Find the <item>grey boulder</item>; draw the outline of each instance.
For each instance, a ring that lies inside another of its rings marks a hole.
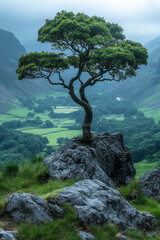
[[[160,168],[158,169],[154,169],[156,170],[149,171],[141,175],[139,179],[138,178],[138,182],[144,195],[150,198],[156,199],[160,199]]]
[[[0,240],[17,240],[17,233],[12,231],[5,231],[1,229],[0,230]]]
[[[24,222],[25,223],[31,222],[32,223],[39,223],[45,221],[49,221],[49,222],[53,220],[51,211],[49,207],[45,201],[40,197],[38,196],[25,193],[14,193],[6,199],[7,206],[6,208],[6,212],[10,213],[9,214],[16,223]]]
[[[157,220],[150,214],[146,212],[141,212],[137,210],[133,207],[123,198],[119,192],[107,186],[99,180],[83,180],[85,181],[80,181],[76,183],[72,186],[65,189],[57,195],[57,200],[62,206],[66,204],[72,205],[76,213],[81,222],[85,224],[96,224],[103,225],[108,223],[112,223],[117,225],[122,230],[127,228],[136,229],[147,230],[149,231],[157,228]]]
[[[106,134],[95,136],[90,144],[86,144],[81,142],[78,138],[74,138],[71,142],[61,147],[58,151],[54,152],[50,155],[44,159],[44,163],[49,166],[49,173],[52,178],[56,178],[64,180],[69,178],[73,178],[77,180],[88,179],[97,179],[103,182],[108,186],[114,188],[117,186],[124,185],[130,183],[134,177],[135,173],[135,170],[132,163],[131,153],[129,149],[124,146],[123,141],[123,137],[121,133],[118,133],[110,135],[109,133],[104,133]]]
[[[80,237],[81,235],[81,240],[95,240],[94,236],[91,234],[87,232],[81,231],[79,231]]]

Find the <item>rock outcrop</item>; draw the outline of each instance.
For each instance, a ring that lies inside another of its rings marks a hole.
[[[52,178],[56,178],[64,180],[68,178],[73,178],[77,180],[88,179],[97,179],[103,182],[109,186],[114,188],[114,187],[127,184],[131,182],[135,174],[135,170],[132,163],[131,154],[130,150],[124,146],[123,141],[123,136],[119,133],[110,135],[108,132],[104,134],[99,136],[95,136],[91,144],[87,144],[83,143],[76,138],[75,138],[69,143],[61,147],[58,151],[54,152],[50,155],[44,159],[44,163],[49,166],[49,173]]]
[[[139,179],[138,178],[138,182],[144,195],[150,198],[156,199],[160,199],[160,168],[158,169],[154,169],[156,170],[149,171],[141,175]]]
[[[16,223],[24,222],[25,223],[38,223],[42,222],[47,221],[49,222],[53,220],[54,217],[62,217],[63,215],[63,210],[58,206],[54,200],[55,199],[49,199],[48,204],[40,197],[36,195],[34,195],[23,193],[14,193],[6,199],[6,205],[7,203],[6,211],[12,218]]]
[[[1,229],[0,230],[0,240],[17,240],[17,233],[12,231],[5,231]]]
[[[123,198],[119,192],[107,186],[99,180],[83,180],[85,181],[80,181],[76,183],[72,186],[65,189],[58,194],[57,198],[58,202],[62,205],[68,204],[72,206],[76,212],[77,216],[83,224],[96,224],[103,225],[108,223],[112,223],[116,224],[119,228],[123,230],[127,228],[144,230],[149,231],[153,231],[157,226],[157,222],[155,218],[150,214],[146,212],[141,212],[137,210],[133,207]]]

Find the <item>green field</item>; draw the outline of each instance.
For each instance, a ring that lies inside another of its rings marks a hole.
[[[62,137],[67,138],[65,137],[72,138],[83,133],[82,132],[81,130],[68,130],[67,126],[71,126],[75,124],[75,120],[74,119],[66,118],[53,118],[53,119],[48,116],[48,112],[44,112],[46,113],[36,113],[34,117],[29,119],[35,119],[36,117],[40,117],[40,118],[44,123],[46,120],[50,120],[54,125],[55,126],[52,128],[40,128],[27,126],[23,128],[18,129],[16,129],[25,133],[29,133],[38,134],[47,137],[49,141],[49,145],[53,146],[57,146],[57,138]],[[28,108],[21,106],[20,102],[18,100],[14,100],[13,103],[13,108],[9,110],[6,114],[0,115],[0,124],[1,124],[6,121],[19,120],[23,121],[23,120],[27,119],[27,115],[29,112],[33,112],[33,110],[29,110]],[[80,110],[80,107],[76,106],[56,106],[56,108],[53,108],[54,112],[57,113],[69,113],[74,112]],[[102,116],[108,119],[124,120],[124,116],[122,114],[120,115],[111,114],[109,115]],[[62,93],[61,94],[57,93],[56,97],[64,96],[62,97],[67,96]],[[45,97],[41,95],[36,99],[41,99]]]
[[[17,105],[14,109],[9,110],[8,113],[9,114],[13,116],[15,116],[21,118],[26,118],[29,111],[27,108]],[[32,112],[31,110],[30,112]]]
[[[34,118],[30,119],[34,119],[39,116],[42,121],[45,122],[46,120],[50,120],[54,125],[54,127],[52,128],[41,128],[28,126],[18,129],[16,129],[25,133],[29,133],[38,134],[47,137],[49,141],[48,145],[55,147],[55,150],[58,146],[57,142],[57,138],[63,137],[64,138],[72,138],[83,133],[82,132],[81,130],[68,130],[68,126],[72,126],[75,124],[75,120],[65,117],[67,118],[50,118],[48,115],[49,112],[45,111],[45,113],[39,113],[35,114]],[[22,107],[20,103],[16,100],[17,101],[13,101],[13,108],[9,110],[6,114],[1,114],[0,117],[0,124],[4,123],[3,122],[15,120],[19,120],[23,121],[27,119],[27,116],[28,112],[33,112],[33,110],[29,110],[28,108],[24,107]],[[160,160],[158,163],[157,161],[149,162],[145,160],[138,163],[134,164],[135,167],[137,172],[136,173],[136,177],[140,176],[144,172],[157,168],[159,164],[160,166]],[[77,111],[80,109],[78,106],[57,106],[54,110],[55,113],[69,113]],[[151,108],[143,108],[139,109],[144,112],[147,117],[154,117],[154,118],[157,123],[160,119],[160,115],[158,111],[159,110],[154,110],[150,107]],[[115,114],[110,114],[108,115],[103,115],[104,118],[122,121],[124,119],[124,115],[122,114],[117,115]],[[62,96],[64,96],[63,93]],[[39,97],[42,98],[42,96]]]
[[[34,118],[29,118],[32,119],[39,117],[44,123],[46,120],[50,120],[54,125],[55,126],[52,128],[40,128],[27,126],[23,128],[18,129],[16,129],[25,133],[29,133],[38,134],[47,137],[49,141],[49,145],[55,146],[58,145],[57,142],[57,138],[62,137],[67,138],[65,137],[72,138],[81,134],[81,130],[68,130],[67,126],[71,126],[76,123],[74,119],[66,118],[56,118],[52,119],[48,116],[48,112],[44,112],[46,113],[39,113],[35,114]],[[33,112],[33,110],[28,110],[28,108],[24,107],[21,106],[20,102],[17,101],[19,100],[14,100],[13,103],[13,108],[9,110],[6,114],[1,114],[0,117],[0,126],[3,122],[15,120],[20,120],[22,121],[28,118],[27,117],[28,112]],[[81,108],[74,106],[57,106],[54,110],[55,113],[70,113],[78,110]],[[42,98],[42,95],[37,98]],[[59,96],[58,92],[56,96]],[[60,95],[64,96],[63,94]]]
[[[76,111],[80,109],[80,107],[76,107],[64,106],[57,106],[55,110],[54,108],[54,112],[57,113],[70,113]]]
[[[107,119],[109,119],[113,120],[111,119],[115,120],[120,121],[124,120],[124,115],[122,114],[116,114],[118,115],[114,114],[110,114],[108,115],[104,115],[103,117]]]
[[[150,117],[152,117],[155,121],[157,124],[160,120],[160,113],[159,109],[145,108],[140,108],[139,110],[143,112],[145,115],[145,116],[149,118]]]
[[[157,168],[160,167],[160,160],[157,162],[158,161],[154,162],[149,162],[146,160],[144,160],[138,163],[135,163],[134,166],[136,169],[136,178],[137,178],[141,175],[146,172]]]
[[[160,93],[158,90],[156,93],[150,96],[145,98],[138,104],[139,110],[143,112],[144,113],[146,117],[150,117],[154,118],[154,119],[157,124],[160,119],[159,101],[160,97]]]

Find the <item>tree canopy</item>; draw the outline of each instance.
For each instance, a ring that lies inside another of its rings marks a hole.
[[[86,87],[91,86],[98,82],[107,81],[119,81],[136,75],[136,71],[140,65],[145,64],[146,66],[148,55],[146,49],[139,43],[125,39],[122,28],[117,24],[106,22],[105,19],[97,16],[90,17],[82,13],[75,14],[71,12],[62,11],[57,13],[55,17],[51,20],[47,20],[42,28],[39,29],[38,34],[38,41],[51,43],[52,49],[57,49],[61,51],[60,53],[49,52],[34,53],[30,53],[20,58],[17,71],[19,80],[26,78],[44,78],[48,80],[51,85],[60,85],[68,90],[68,92],[74,101],[85,109],[85,115],[83,127],[83,138],[85,142],[92,138],[90,127],[93,115],[91,107],[85,95],[85,91]],[[74,76],[70,79],[65,79],[62,73],[71,67],[73,67],[77,70]],[[79,94],[75,93],[74,83],[79,82]],[[88,74],[88,80],[84,79],[82,75],[84,72]],[[66,55],[66,50],[68,51]]]

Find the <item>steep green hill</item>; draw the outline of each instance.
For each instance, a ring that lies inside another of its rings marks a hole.
[[[148,64],[147,66],[142,66],[139,70],[138,69],[137,76],[120,83],[108,83],[106,90],[109,94],[113,94],[118,96],[122,98],[126,98],[131,100],[137,104],[138,108],[139,108],[149,117],[154,117],[154,119],[158,122],[160,119],[159,107],[160,105],[160,38],[158,38],[154,40],[156,41],[151,41],[150,44],[148,42],[147,46],[149,46],[149,51],[152,49],[156,49],[149,53]]]
[[[11,99],[29,95],[37,94],[41,93],[45,91],[49,91],[49,84],[43,84],[43,81],[40,81],[36,82],[31,80],[27,80],[22,82],[17,80],[17,75],[15,72],[16,69],[18,64],[18,60],[20,56],[27,53],[25,49],[12,33],[4,30],[0,29],[0,97],[1,101],[0,108],[0,112],[2,112],[6,111],[9,107],[11,103]]]

